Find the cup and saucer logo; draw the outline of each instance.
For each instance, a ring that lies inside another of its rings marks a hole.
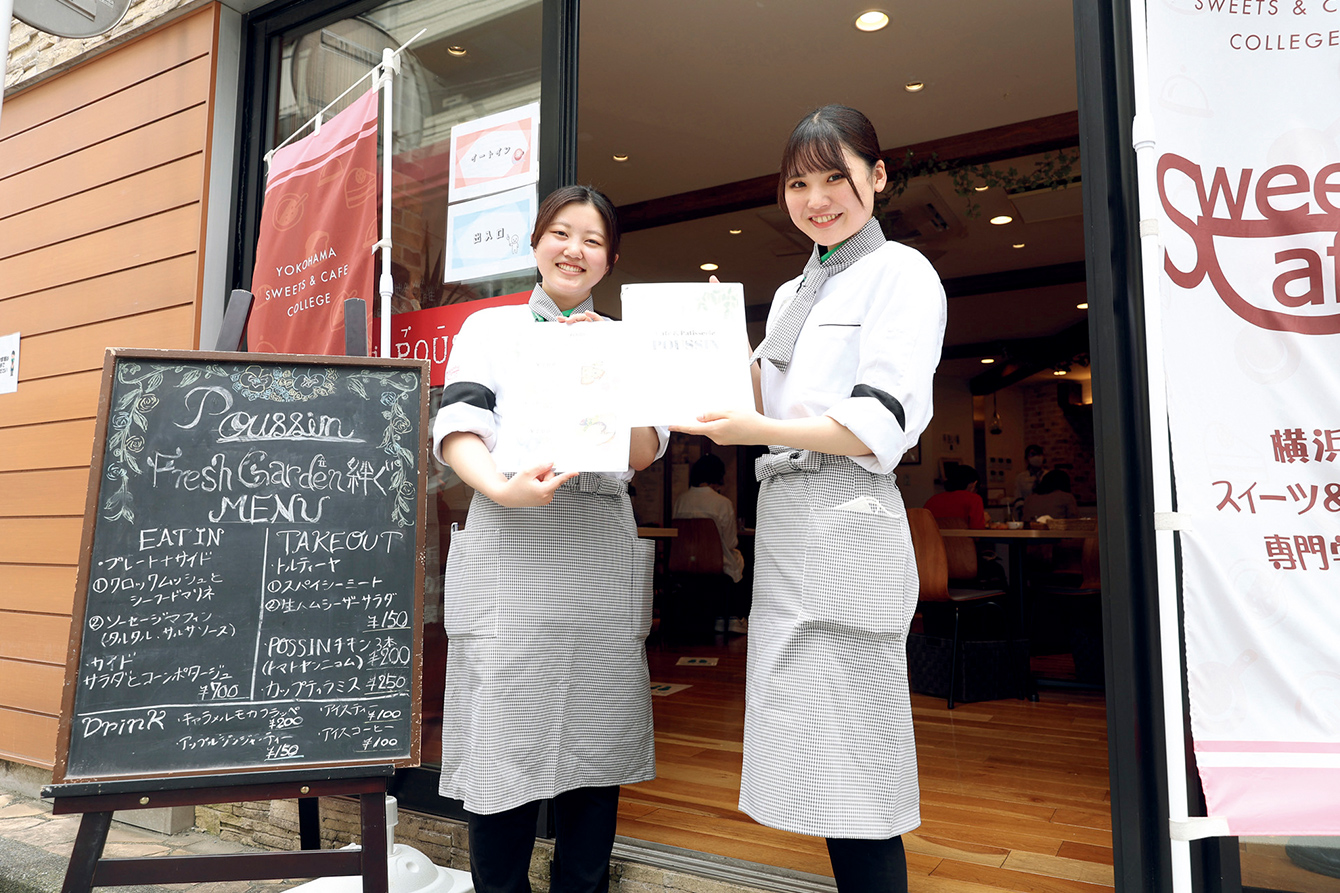
[[[1209,170],[1183,156],[1166,152],[1158,161],[1157,185],[1164,212],[1180,232],[1165,233],[1164,269],[1173,285],[1192,290],[1207,278],[1220,298],[1237,316],[1262,329],[1317,335],[1340,333],[1340,163],[1308,168],[1298,164],[1279,164],[1261,170],[1218,167]]]

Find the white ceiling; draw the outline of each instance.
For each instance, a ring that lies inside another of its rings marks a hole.
[[[886,149],[1072,111],[1077,108],[1071,0],[966,0],[893,4],[843,0],[582,0],[579,79],[579,181],[593,183],[621,206],[775,173],[786,136],[804,112],[834,101],[862,109],[873,122]],[[767,303],[778,284],[798,274],[809,249],[792,239],[789,221],[774,207],[762,207],[626,234],[620,263],[596,292],[600,309],[618,314],[618,285],[630,281],[700,280],[699,263],[715,262],[722,280],[744,282],[747,303]],[[971,218],[946,173],[914,182],[895,203],[916,209],[931,201],[951,226],[930,241],[915,241],[946,279],[1084,260],[1079,188],[1018,208],[999,188],[975,196],[987,213]],[[1082,319],[1083,284],[951,299],[947,346],[1055,334]],[[860,12],[879,7],[891,15],[891,25],[878,33],[859,33],[851,23]],[[991,226],[986,219],[1001,210],[1016,217],[1008,226]],[[913,95],[901,88],[908,81],[923,81],[927,88]],[[1026,169],[1033,159],[999,163]],[[612,160],[614,152],[630,155],[624,164]],[[972,359],[953,366],[985,368]]]

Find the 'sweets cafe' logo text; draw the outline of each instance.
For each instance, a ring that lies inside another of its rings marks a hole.
[[[1171,152],[1160,157],[1157,170],[1158,190],[1163,208],[1170,220],[1190,237],[1195,247],[1195,265],[1189,270],[1180,270],[1166,250],[1163,267],[1174,285],[1191,290],[1207,277],[1227,307],[1246,321],[1265,329],[1315,335],[1340,333],[1340,185],[1340,164],[1329,164],[1313,172],[1294,164],[1277,165],[1258,174],[1250,168],[1232,172],[1218,166],[1209,177],[1199,164]],[[1295,246],[1274,253],[1275,273],[1269,296],[1262,294],[1249,302],[1228,279],[1220,265],[1219,251],[1239,252],[1248,245],[1235,240],[1297,236],[1310,233],[1334,233],[1331,244],[1322,251]],[[1194,184],[1200,213],[1193,218],[1175,207],[1169,196],[1169,182],[1183,176]],[[1256,213],[1249,220],[1244,216],[1249,200]],[[1327,274],[1331,296],[1327,302]]]

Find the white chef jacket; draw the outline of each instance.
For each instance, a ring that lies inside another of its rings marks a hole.
[[[932,378],[939,361],[947,315],[946,294],[934,269],[920,252],[896,242],[888,242],[823,283],[796,342],[789,370],[784,374],[765,359],[761,363],[764,412],[769,417],[786,419],[828,415],[854,433],[872,452],[852,459],[871,473],[886,474],[893,470],[907,450],[916,444],[932,415]],[[780,286],[770,309],[769,328],[795,295],[801,276]]]

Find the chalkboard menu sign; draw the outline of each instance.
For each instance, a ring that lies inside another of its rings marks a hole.
[[[428,365],[410,360],[109,349],[105,362],[54,778],[60,782],[359,764],[418,765]]]

